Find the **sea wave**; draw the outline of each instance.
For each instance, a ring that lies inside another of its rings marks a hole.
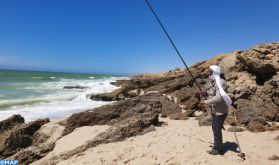
[[[78,112],[89,109],[109,103],[100,101],[98,102],[90,100],[86,96],[90,94],[94,94],[110,92],[118,88],[110,83],[114,82],[118,79],[122,79],[124,78],[110,77],[107,78],[99,79],[60,79],[53,82],[27,83],[17,83],[17,88],[24,89],[29,91],[33,91],[33,95],[28,95],[28,97],[14,99],[4,100],[0,100],[0,121],[14,114],[20,114],[25,117],[27,121],[31,121],[40,118],[44,118],[48,117],[51,119],[60,118],[69,115],[73,113]],[[63,87],[68,85],[72,85],[87,86],[88,88],[80,90],[70,89],[63,89]]]
[[[7,118],[14,114],[19,114],[23,116],[27,122],[37,120],[35,119],[44,118],[48,118],[53,119],[62,118],[71,114],[93,108],[110,103],[110,102],[95,101],[87,100],[79,101],[81,100],[74,100],[70,101],[63,101],[56,103],[51,102],[43,104],[36,104],[28,106],[11,108],[10,110],[4,111],[0,111],[0,120],[6,119]]]

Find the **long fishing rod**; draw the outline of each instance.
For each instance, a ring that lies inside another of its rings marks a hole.
[[[174,48],[176,52],[187,69],[189,73],[192,77],[194,81],[201,92],[201,87],[200,87],[192,73],[184,60],[181,55],[174,43],[170,36],[164,27],[162,23],[152,7],[148,0],[145,0],[145,1],[149,7],[153,14],[163,30],[170,42]],[[238,146],[240,150],[240,154],[238,154],[239,158],[240,156],[242,160],[245,160],[245,155],[242,151],[240,147],[240,145],[236,135],[235,129],[234,128],[234,133],[236,140]]]
[[[170,42],[174,48],[176,52],[187,69],[189,73],[193,79],[200,91],[201,91],[201,88],[197,82],[193,74],[192,73],[184,60],[181,55],[174,43],[170,36],[164,27],[162,23],[152,7],[148,0],[145,0],[150,9],[158,22],[166,35]]]

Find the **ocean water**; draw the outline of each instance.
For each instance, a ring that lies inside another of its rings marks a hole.
[[[92,94],[96,94],[110,92],[118,88],[110,83],[120,79],[127,79],[127,77],[119,77],[111,75],[84,74],[76,73],[41,72],[35,71],[24,71],[0,70],[0,120],[6,119],[14,114],[20,114],[24,117],[26,121],[32,121],[41,118],[45,118],[47,117],[51,119],[61,118],[72,114],[78,112],[93,108],[110,103],[111,102],[93,101],[87,98],[87,95]],[[64,86],[75,86],[78,85],[88,87],[85,89],[63,89]]]

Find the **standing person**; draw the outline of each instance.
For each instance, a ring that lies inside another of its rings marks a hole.
[[[214,138],[214,147],[207,153],[214,155],[224,155],[223,144],[222,131],[223,125],[228,113],[228,109],[232,102],[232,101],[225,91],[227,90],[227,85],[222,70],[219,66],[215,65],[213,65],[209,67],[209,77],[212,81],[210,86],[202,91],[202,94],[206,92],[208,97],[200,102],[201,105],[210,105],[211,107],[212,121],[212,127]]]

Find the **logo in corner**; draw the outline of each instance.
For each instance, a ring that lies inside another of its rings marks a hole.
[[[0,160],[0,165],[18,165],[18,160]]]

